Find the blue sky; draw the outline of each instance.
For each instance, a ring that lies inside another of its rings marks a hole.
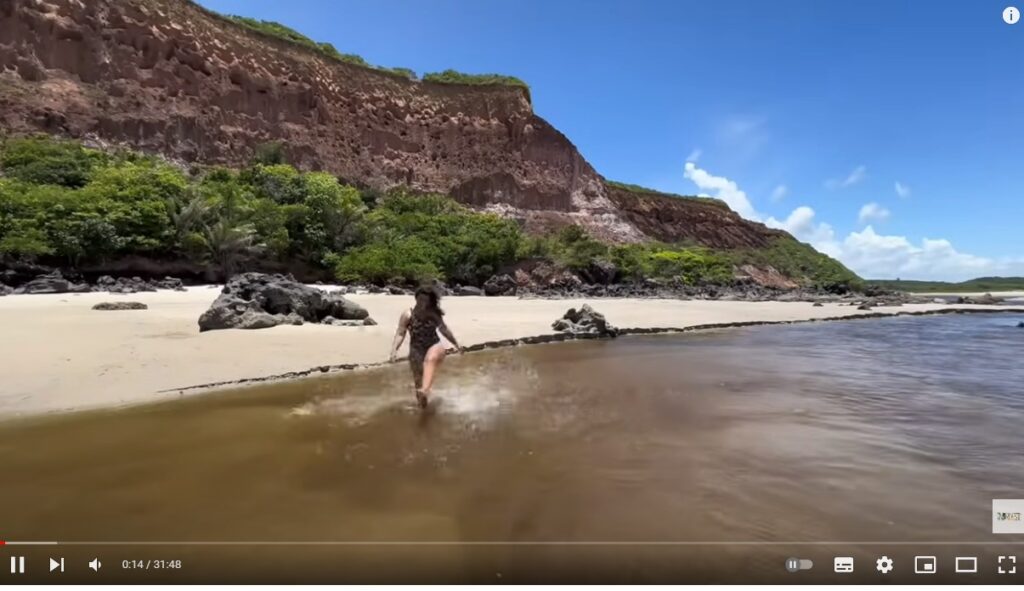
[[[1003,1],[886,0],[847,2],[816,0],[644,1],[574,0],[200,0],[213,10],[278,21],[378,65],[410,67],[420,73],[452,68],[468,72],[513,74],[530,84],[536,112],[564,132],[604,176],[673,192],[722,196],[743,216],[787,229],[866,276],[957,280],[982,275],[1024,273],[1024,22],[1009,26],[1002,21]]]

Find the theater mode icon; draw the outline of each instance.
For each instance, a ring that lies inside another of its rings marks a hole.
[[[977,557],[962,557],[958,556],[955,560],[955,573],[978,573],[978,561]]]

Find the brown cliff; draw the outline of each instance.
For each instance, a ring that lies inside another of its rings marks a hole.
[[[121,143],[183,161],[237,165],[247,162],[259,144],[276,139],[285,143],[290,161],[301,168],[329,170],[344,180],[383,189],[403,184],[417,190],[446,193],[467,204],[522,219],[535,231],[577,221],[605,240],[634,241],[651,238],[667,241],[688,240],[716,247],[760,246],[776,233],[716,205],[610,188],[561,132],[533,113],[527,89],[511,86],[469,86],[419,82],[364,67],[335,61],[293,44],[253,32],[184,0],[0,0],[0,127],[15,133],[42,132]]]

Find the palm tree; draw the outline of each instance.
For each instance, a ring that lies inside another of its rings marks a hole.
[[[202,222],[206,219],[211,207],[205,199],[198,195],[193,195],[187,202],[173,202],[171,207],[170,216],[174,231],[174,243],[178,248],[183,248],[185,236],[201,226]]]
[[[204,236],[210,254],[220,267],[226,282],[234,273],[234,263],[240,255],[251,253],[260,247],[256,242],[256,231],[253,225],[249,223],[237,223],[229,218],[221,218],[214,223],[206,225],[204,229]]]

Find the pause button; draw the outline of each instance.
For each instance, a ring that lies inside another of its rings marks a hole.
[[[25,574],[25,557],[20,557],[10,556],[10,572],[13,574]]]

